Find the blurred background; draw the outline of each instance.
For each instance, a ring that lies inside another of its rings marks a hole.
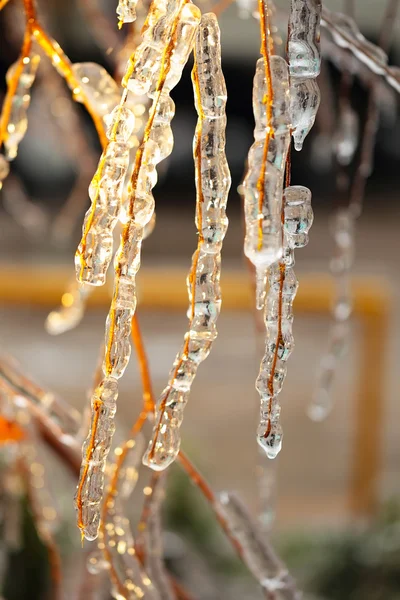
[[[326,348],[330,317],[327,307],[306,308],[326,283],[333,243],[330,233],[331,216],[337,204],[336,171],[332,150],[338,102],[340,71],[326,56],[323,77],[321,115],[301,152],[294,154],[292,182],[312,189],[315,218],[308,246],[296,255],[296,274],[305,291],[295,317],[294,332],[296,347],[288,365],[288,375],[282,392],[284,448],[273,466],[258,455],[254,434],[258,412],[258,397],[254,385],[264,342],[253,312],[231,302],[218,321],[219,335],[209,359],[202,366],[194,384],[183,427],[183,445],[216,490],[237,489],[255,517],[268,521],[265,495],[269,493],[268,482],[277,478],[272,503],[277,516],[269,535],[311,598],[395,600],[400,598],[400,550],[399,417],[400,300],[399,251],[400,122],[397,96],[388,88],[382,93],[373,172],[367,183],[364,213],[357,222],[354,278],[359,295],[348,352],[339,369],[334,388],[335,408],[327,420],[316,425],[305,413],[312,396],[319,359]],[[29,129],[0,195],[0,278],[0,338],[3,352],[15,356],[26,372],[81,410],[86,403],[103,335],[107,305],[89,309],[78,328],[55,338],[46,333],[43,322],[53,305],[32,301],[29,290],[18,293],[18,282],[30,281],[49,289],[49,273],[65,273],[65,284],[73,273],[73,256],[79,239],[83,214],[87,208],[86,191],[100,151],[93,126],[83,108],[78,106],[79,130],[89,145],[72,155],[69,149],[68,112],[65,102],[47,83],[47,71],[40,68],[29,111]],[[168,272],[184,296],[185,277],[196,242],[194,221],[195,193],[191,146],[196,119],[189,66],[173,95],[176,105],[174,152],[161,170],[155,193],[158,224],[144,245],[142,266],[147,281],[153,273],[164,273],[163,284],[168,285]],[[250,277],[243,255],[243,227],[241,199],[237,191],[253,136],[251,93],[255,62],[260,52],[257,20],[240,18],[234,4],[221,15],[223,65],[228,91],[227,155],[233,177],[228,209],[230,226],[224,243],[222,289],[224,295],[224,276],[237,277],[238,285],[250,286]],[[210,516],[174,467],[166,513],[167,530],[173,529],[165,548],[172,565],[182,559],[182,538],[189,545],[192,568],[185,575],[188,585],[200,590],[198,598],[258,598],[257,590],[221,544]],[[42,0],[38,3],[49,30],[73,62],[95,61],[112,73],[116,65],[112,48],[99,42],[98,31],[83,3]],[[184,309],[161,306],[165,290],[159,287],[159,302],[144,302],[138,313],[147,349],[155,393],[161,392],[188,325]],[[14,0],[0,14],[0,93],[5,96],[5,72],[18,57],[23,23],[22,7]],[[73,553],[79,544],[72,504],[73,484],[61,478],[55,463],[50,463],[54,489],[63,517],[60,539],[73,573]],[[139,408],[142,390],[134,357],[121,384],[118,414],[119,437],[126,433]],[[365,36],[376,43],[385,3],[381,0],[355,1],[356,20]],[[350,98],[363,126],[369,90],[356,78]],[[79,176],[83,184],[74,219],[62,213]],[[363,488],[363,476],[368,480],[368,456],[356,456],[366,445],[373,449],[377,466],[367,490]],[[44,597],[39,593],[20,590],[7,583],[4,599]],[[389,63],[400,65],[399,27],[396,23]],[[104,1],[99,10],[116,26],[114,2]],[[361,478],[359,503],[350,503],[355,477]],[[361,309],[371,296],[377,299],[376,312]],[[32,556],[31,550],[14,567],[22,572]],[[361,397],[369,387],[379,395],[371,408],[369,396]],[[341,10],[341,1],[325,1],[331,10]],[[287,9],[288,2],[281,0],[276,4]],[[125,32],[115,34],[119,44]]]

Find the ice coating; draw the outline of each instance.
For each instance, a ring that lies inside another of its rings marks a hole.
[[[301,151],[305,138],[313,126],[320,102],[320,92],[315,78],[319,75],[321,62],[320,39],[321,0],[292,0],[289,22],[289,34],[287,55],[290,74],[290,116],[295,149]]]
[[[265,302],[264,319],[266,330],[266,344],[265,353],[260,366],[260,370],[256,383],[256,388],[259,393],[261,402],[259,424],[257,434],[257,441],[270,459],[275,458],[281,449],[283,433],[280,421],[281,406],[279,400],[279,394],[283,385],[287,369],[286,363],[294,347],[294,340],[292,331],[293,315],[293,303],[298,287],[298,283],[293,269],[294,261],[294,249],[305,246],[308,242],[308,233],[313,221],[313,214],[311,206],[311,191],[302,186],[290,186],[284,190],[283,208],[284,228],[283,260],[272,265],[268,270],[268,281],[269,287]]]
[[[332,259],[330,267],[336,281],[336,296],[333,308],[333,316],[334,322],[329,335],[328,348],[321,361],[317,375],[317,382],[311,403],[308,409],[308,414],[313,421],[321,421],[327,417],[331,411],[333,406],[332,389],[338,364],[347,348],[349,333],[349,320],[352,314],[353,302],[350,281],[350,276],[354,261],[354,239],[355,219],[350,208],[338,210],[333,225],[333,233],[335,245],[335,254]]]
[[[14,160],[17,155],[19,145],[26,133],[28,125],[27,112],[31,98],[30,91],[35,79],[36,73],[40,60],[40,56],[33,53],[29,56],[24,58],[22,64],[22,72],[19,78],[16,90],[12,100],[11,109],[7,125],[4,142],[5,156],[8,161]],[[19,61],[9,68],[6,77],[7,83],[9,84],[19,64]],[[2,161],[3,166],[0,181],[2,181],[8,173],[8,170],[5,161]]]
[[[100,506],[102,501],[104,488],[104,473],[106,462],[115,428],[114,421],[118,391],[117,381],[112,378],[105,378],[95,390],[91,401],[92,411],[92,418],[90,430],[82,450],[83,457],[78,487],[75,497],[75,503],[78,513],[78,524],[84,537],[90,541],[96,539],[100,522]]]
[[[105,283],[106,273],[112,257],[113,245],[113,231],[118,221],[121,208],[125,177],[129,166],[129,157],[131,146],[129,142],[134,126],[135,119],[132,111],[124,106],[126,96],[126,92],[122,97],[119,105],[113,109],[107,120],[108,125],[107,132],[108,142],[101,156],[98,167],[89,187],[89,196],[92,203],[85,216],[82,237],[75,256],[75,263],[77,278],[79,282],[97,286]]]
[[[286,158],[290,142],[289,95],[289,77],[287,62],[277,55],[269,58],[271,77],[271,91],[267,82],[264,59],[260,58],[257,63],[253,89],[253,108],[255,120],[254,141],[248,155],[248,169],[243,184],[246,231],[244,251],[246,255],[256,268],[258,284],[257,307],[262,309],[263,303],[262,296],[264,288],[262,283],[265,278],[267,268],[282,256],[282,229],[281,216],[283,180]]]
[[[60,442],[75,449],[77,446],[75,439],[79,431],[81,418],[79,413],[64,402],[58,397],[51,392],[43,388],[22,373],[20,366],[12,359],[7,356],[0,356],[0,382],[3,381],[14,388],[18,393],[15,397],[18,402],[28,403],[28,409],[34,416],[38,410],[48,417],[53,432]]]
[[[240,499],[233,493],[222,492],[219,499],[219,510],[226,521],[229,532],[233,539],[239,541],[242,559],[252,574],[266,593],[274,595],[266,597],[278,600],[300,600],[302,594],[296,589],[295,584],[286,567],[277,556],[272,548],[265,539],[259,528],[254,523]]]
[[[165,495],[165,474],[154,473],[149,485],[144,490],[145,496],[145,500],[141,519],[138,528],[139,534],[137,538],[137,546],[143,548],[145,559],[145,567],[148,574],[160,596],[160,600],[175,600],[176,596],[171,584],[169,577],[164,564],[163,555],[163,535],[161,515],[161,508]]]
[[[196,204],[196,225],[199,235],[198,247],[193,256],[191,269],[187,281],[189,300],[189,328],[182,348],[177,355],[167,384],[157,404],[156,419],[151,440],[143,460],[144,464],[156,470],[164,469],[175,460],[180,448],[180,430],[185,406],[189,398],[192,383],[196,375],[199,364],[206,359],[217,334],[216,325],[221,306],[220,277],[221,248],[228,224],[226,208],[231,179],[225,153],[225,121],[226,89],[220,62],[220,35],[217,19],[213,13],[203,15],[196,39],[195,60],[192,76],[198,119],[193,147],[195,164],[197,197]]]
[[[320,36],[321,0],[291,0],[291,7],[289,21],[288,48],[288,60],[291,77],[312,78],[317,77],[320,71],[321,62],[320,49]]]
[[[146,600],[160,600],[160,596],[148,575],[142,566],[136,554],[135,545],[128,518],[124,516],[120,502],[117,497],[108,509],[108,519],[102,542],[107,548],[104,554],[109,557],[109,564],[112,564],[112,570],[110,573],[112,584],[111,595],[117,600],[139,600],[143,598]]]
[[[47,332],[53,335],[58,335],[70,330],[77,326],[82,319],[84,312],[87,300],[92,290],[92,287],[79,283],[74,279],[62,297],[60,307],[50,312],[46,320],[45,325]]]
[[[350,105],[346,104],[341,111],[338,125],[334,141],[334,145],[336,158],[339,164],[343,166],[346,166],[350,164],[357,148],[359,137],[359,122],[358,115]]]
[[[295,148],[298,152],[302,149],[304,140],[313,126],[320,103],[320,92],[318,84],[314,79],[292,78],[290,86],[290,110],[292,129],[292,134],[294,141]]]
[[[341,13],[334,13],[324,6],[322,12],[321,25],[330,32],[337,45],[351,51],[355,57],[371,71],[376,74],[384,76],[388,84],[394,88],[397,92],[400,92],[400,69],[395,66],[388,66],[388,56],[380,47],[368,41],[361,33],[356,23],[349,17]]]
[[[138,598],[159,599],[160,597],[153,584],[137,558],[135,550],[136,545],[131,532],[130,524],[124,513],[126,502],[136,485],[138,478],[138,471],[143,451],[144,441],[140,433],[115,449],[113,462],[109,471],[109,482],[107,488],[107,493],[102,510],[102,519],[96,548],[88,557],[87,567],[90,573],[96,574],[108,569],[113,587],[112,593],[114,598],[134,599]]]
[[[83,63],[74,63],[71,68],[82,89],[86,97],[97,114],[102,117],[109,114],[119,102],[121,97],[120,89],[117,83],[103,67],[93,62],[87,62]],[[79,91],[74,91],[74,99],[80,103],[82,100]]]
[[[7,177],[9,175],[10,169],[9,163],[5,158],[4,156],[0,154],[0,191],[2,188],[3,182]]]
[[[173,0],[164,4],[165,11],[159,10],[158,2],[152,4],[144,33],[144,38],[149,49],[156,45],[160,49],[162,60],[157,62],[155,87],[148,90],[149,96],[153,98],[148,121],[144,131],[143,140],[137,151],[129,188],[130,200],[127,223],[123,227],[119,248],[114,259],[115,277],[113,294],[106,325],[104,362],[102,367],[104,378],[92,397],[91,429],[83,449],[83,461],[76,499],[78,514],[78,525],[86,539],[93,539],[97,536],[100,519],[100,504],[103,493],[104,471],[114,429],[114,418],[118,388],[117,380],[122,376],[129,361],[131,349],[130,340],[132,319],[136,308],[136,274],[140,265],[140,251],[146,225],[151,221],[154,211],[154,201],[152,190],[157,180],[156,166],[172,149],[172,134],[170,130],[159,140],[153,140],[153,129],[159,123],[168,124],[174,115],[173,104],[169,96],[170,87],[165,90],[164,85],[170,71],[174,71],[174,85],[178,82],[184,67],[183,56],[188,57],[193,44],[195,32],[200,19],[200,10],[184,0],[177,3]],[[141,69],[148,69],[140,60],[143,48],[141,44],[135,53],[138,63],[131,60],[128,65],[128,74],[141,78]],[[106,393],[113,398],[113,410],[102,411],[104,391],[111,386],[113,393]],[[99,445],[101,449],[101,460],[93,461],[92,456]],[[167,31],[163,29],[166,14],[174,16],[168,22]],[[179,29],[181,34],[178,45],[176,34]],[[93,478],[96,485],[90,484]],[[115,135],[116,128],[114,124],[113,129]]]
[[[118,16],[119,20],[119,25],[121,28],[122,24],[135,22],[136,18],[136,10],[137,0],[119,0],[116,12]]]

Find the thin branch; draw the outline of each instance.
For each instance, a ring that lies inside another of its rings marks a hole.
[[[396,67],[388,66],[385,60],[379,54],[379,48],[375,45],[365,39],[354,22],[351,32],[348,26],[342,27],[338,21],[338,14],[330,11],[324,6],[322,10],[321,26],[328,30],[332,36],[334,42],[340,46],[346,48],[352,52],[356,59],[360,61],[376,74],[384,76],[388,84],[400,93],[400,70]]]
[[[377,101],[375,87],[371,83],[367,110],[366,119],[359,161],[354,178],[351,190],[349,202],[349,206],[354,216],[359,216],[361,212],[365,191],[366,183],[372,169],[372,165],[379,115],[379,107]],[[389,0],[381,28],[379,39],[379,43],[382,50],[386,53],[388,52],[399,6],[399,0]]]

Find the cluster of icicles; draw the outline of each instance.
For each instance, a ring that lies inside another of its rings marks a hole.
[[[87,540],[97,540],[97,548],[89,555],[88,568],[92,574],[108,568],[115,598],[171,599],[176,597],[162,560],[160,509],[163,497],[164,470],[177,458],[180,450],[180,427],[198,366],[207,358],[217,334],[216,326],[221,307],[221,249],[228,225],[226,207],[231,181],[225,153],[226,106],[227,94],[221,66],[220,32],[215,14],[204,14],[189,0],[154,0],[144,22],[142,7],[134,0],[120,0],[117,9],[119,24],[143,20],[142,38],[129,60],[120,87],[104,69],[90,62],[70,65],[76,82],[74,96],[77,101],[87,100],[106,128],[106,143],[89,187],[90,207],[85,216],[82,237],[75,256],[76,278],[64,295],[61,307],[49,315],[46,326],[51,333],[61,333],[79,323],[91,288],[105,284],[107,272],[114,256],[114,280],[99,381],[92,393],[89,431],[83,444],[81,472],[75,499],[81,533]],[[299,151],[314,123],[321,96],[316,80],[320,70],[320,25],[330,28],[336,44],[349,50],[374,73],[383,75],[391,87],[399,88],[398,70],[387,66],[387,54],[364,39],[351,20],[322,9],[320,0],[291,0],[286,59],[279,55],[272,1],[259,0],[257,10],[249,11],[261,20],[261,57],[257,62],[253,88],[254,142],[249,151],[243,189],[246,232],[244,252],[256,271],[256,309],[263,310],[266,333],[265,350],[256,384],[261,403],[257,440],[269,458],[274,458],[283,446],[279,396],[286,374],[286,363],[293,349],[293,304],[298,284],[294,271],[294,249],[306,246],[313,219],[310,190],[300,185],[290,185],[290,137]],[[173,147],[172,121],[175,109],[170,93],[179,81],[192,51],[194,56],[192,79],[195,105],[198,117],[193,146],[196,183],[196,222],[198,241],[187,280],[189,327],[156,407],[152,435],[147,447],[140,432],[116,449],[107,465],[113,439],[119,382],[129,362],[131,350],[131,327],[136,308],[136,276],[140,267],[142,241],[151,233],[155,222],[155,202],[152,191],[157,181],[157,165],[169,156]],[[58,440],[74,452],[83,438],[80,417],[52,394],[36,386],[7,361],[0,359],[0,397],[3,411],[26,430],[30,457],[36,447],[34,417],[40,414]],[[260,535],[234,494],[223,494],[212,502],[213,510],[268,597],[291,600],[299,598],[289,574]],[[15,158],[27,128],[27,110],[40,56],[34,51],[11,67],[6,78],[9,84],[20,71],[7,116],[4,155],[0,155],[0,185],[9,172],[9,162]],[[333,267],[343,288],[336,304],[337,325],[327,365],[322,365],[321,388],[326,395],[331,385],[333,366],[343,347],[351,303],[348,279],[353,253],[352,219],[342,212],[338,215],[335,229],[338,252]],[[141,461],[155,472],[144,492],[145,505],[138,538],[134,541],[124,505],[136,486]],[[355,152],[344,132],[338,143],[337,154],[347,161]],[[38,499],[43,515],[52,513],[48,497]],[[318,418],[324,407],[320,400],[314,406],[314,418]],[[33,485],[43,496],[47,486],[36,481]],[[343,130],[349,130],[348,115],[343,114]],[[120,244],[114,248],[115,233],[120,230]],[[137,549],[143,549],[144,561],[139,560]]]
[[[170,577],[164,565],[161,509],[165,493],[165,473],[155,472],[143,489],[143,510],[134,539],[130,522],[126,516],[126,507],[137,486],[144,447],[144,437],[139,432],[116,449],[106,471],[107,481],[107,492],[102,511],[102,522],[95,548],[87,557],[87,567],[90,574],[94,576],[106,572],[110,575],[112,596],[119,600],[131,600],[145,598],[149,600],[174,600],[177,596]],[[60,522],[59,511],[54,501],[51,482],[46,481],[47,466],[45,455],[41,456],[38,423],[57,439],[61,447],[75,457],[79,450],[78,444],[81,437],[81,419],[79,414],[68,404],[24,375],[17,364],[8,358],[0,357],[0,403],[3,417],[19,428],[19,441],[16,458],[26,463],[29,478],[30,498],[34,502],[35,518],[41,538],[48,548],[54,545],[54,532]],[[268,598],[273,597],[277,600],[298,600],[301,596],[286,568],[259,530],[236,495],[225,492],[211,500],[211,508],[233,544],[240,549],[241,558]],[[97,578],[98,585],[104,585],[102,578]]]
[[[196,221],[198,240],[187,282],[189,298],[189,327],[171,370],[167,385],[157,404],[153,432],[142,462],[156,471],[166,469],[178,455],[183,414],[199,364],[206,359],[217,334],[216,325],[221,306],[220,277],[221,249],[227,227],[226,206],[230,184],[230,176],[225,154],[225,107],[227,96],[221,65],[218,23],[214,14],[201,15],[200,10],[188,0],[165,0],[151,5],[142,34],[142,40],[129,60],[122,82],[123,92],[117,105],[105,118],[107,125],[107,141],[89,189],[92,204],[85,217],[82,237],[75,259],[80,298],[87,286],[103,285],[113,254],[114,230],[119,220],[122,224],[120,243],[114,258],[114,284],[110,309],[107,318],[102,380],[93,392],[90,430],[84,444],[81,472],[75,500],[81,533],[89,540],[97,538],[100,526],[107,456],[111,448],[118,394],[118,382],[129,363],[131,326],[136,307],[136,281],[145,229],[154,217],[155,203],[152,190],[157,180],[157,165],[171,153],[173,145],[171,122],[175,112],[170,92],[179,81],[190,54],[194,51],[193,88],[198,119],[193,146],[197,190]],[[257,307],[265,309],[266,349],[256,386],[261,396],[261,413],[257,439],[270,458],[275,457],[281,448],[282,435],[278,397],[286,372],[286,361],[293,347],[292,328],[292,303],[298,286],[293,270],[295,248],[306,245],[313,216],[310,191],[302,186],[284,186],[284,176],[292,133],[297,150],[312,127],[319,104],[319,91],[315,79],[320,70],[319,31],[321,6],[319,1],[292,2],[289,30],[288,61],[274,53],[271,44],[269,4],[260,1],[259,13],[263,23],[262,57],[257,64],[253,94],[255,122],[255,141],[249,152],[248,171],[243,184],[246,222],[245,253],[255,266],[257,274]],[[138,146],[133,107],[138,96],[142,105],[148,106],[148,118]],[[132,2],[119,4],[118,16],[129,23],[136,9]]]

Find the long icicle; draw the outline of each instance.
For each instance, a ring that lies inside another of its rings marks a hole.
[[[196,375],[199,364],[207,358],[217,334],[216,325],[221,306],[220,279],[221,248],[228,224],[226,208],[231,179],[225,153],[225,119],[226,89],[220,62],[220,35],[217,19],[213,13],[203,15],[196,40],[195,61],[192,76],[198,120],[193,146],[196,176],[197,199],[196,204],[196,225],[199,233],[198,246],[192,258],[192,265],[187,281],[189,297],[189,330],[185,336],[185,341],[175,360],[168,383],[158,402],[156,413],[156,420],[151,440],[143,460],[144,464],[156,470],[166,469],[175,459],[180,449],[180,428],[183,417],[183,411],[188,400],[192,383]]]

